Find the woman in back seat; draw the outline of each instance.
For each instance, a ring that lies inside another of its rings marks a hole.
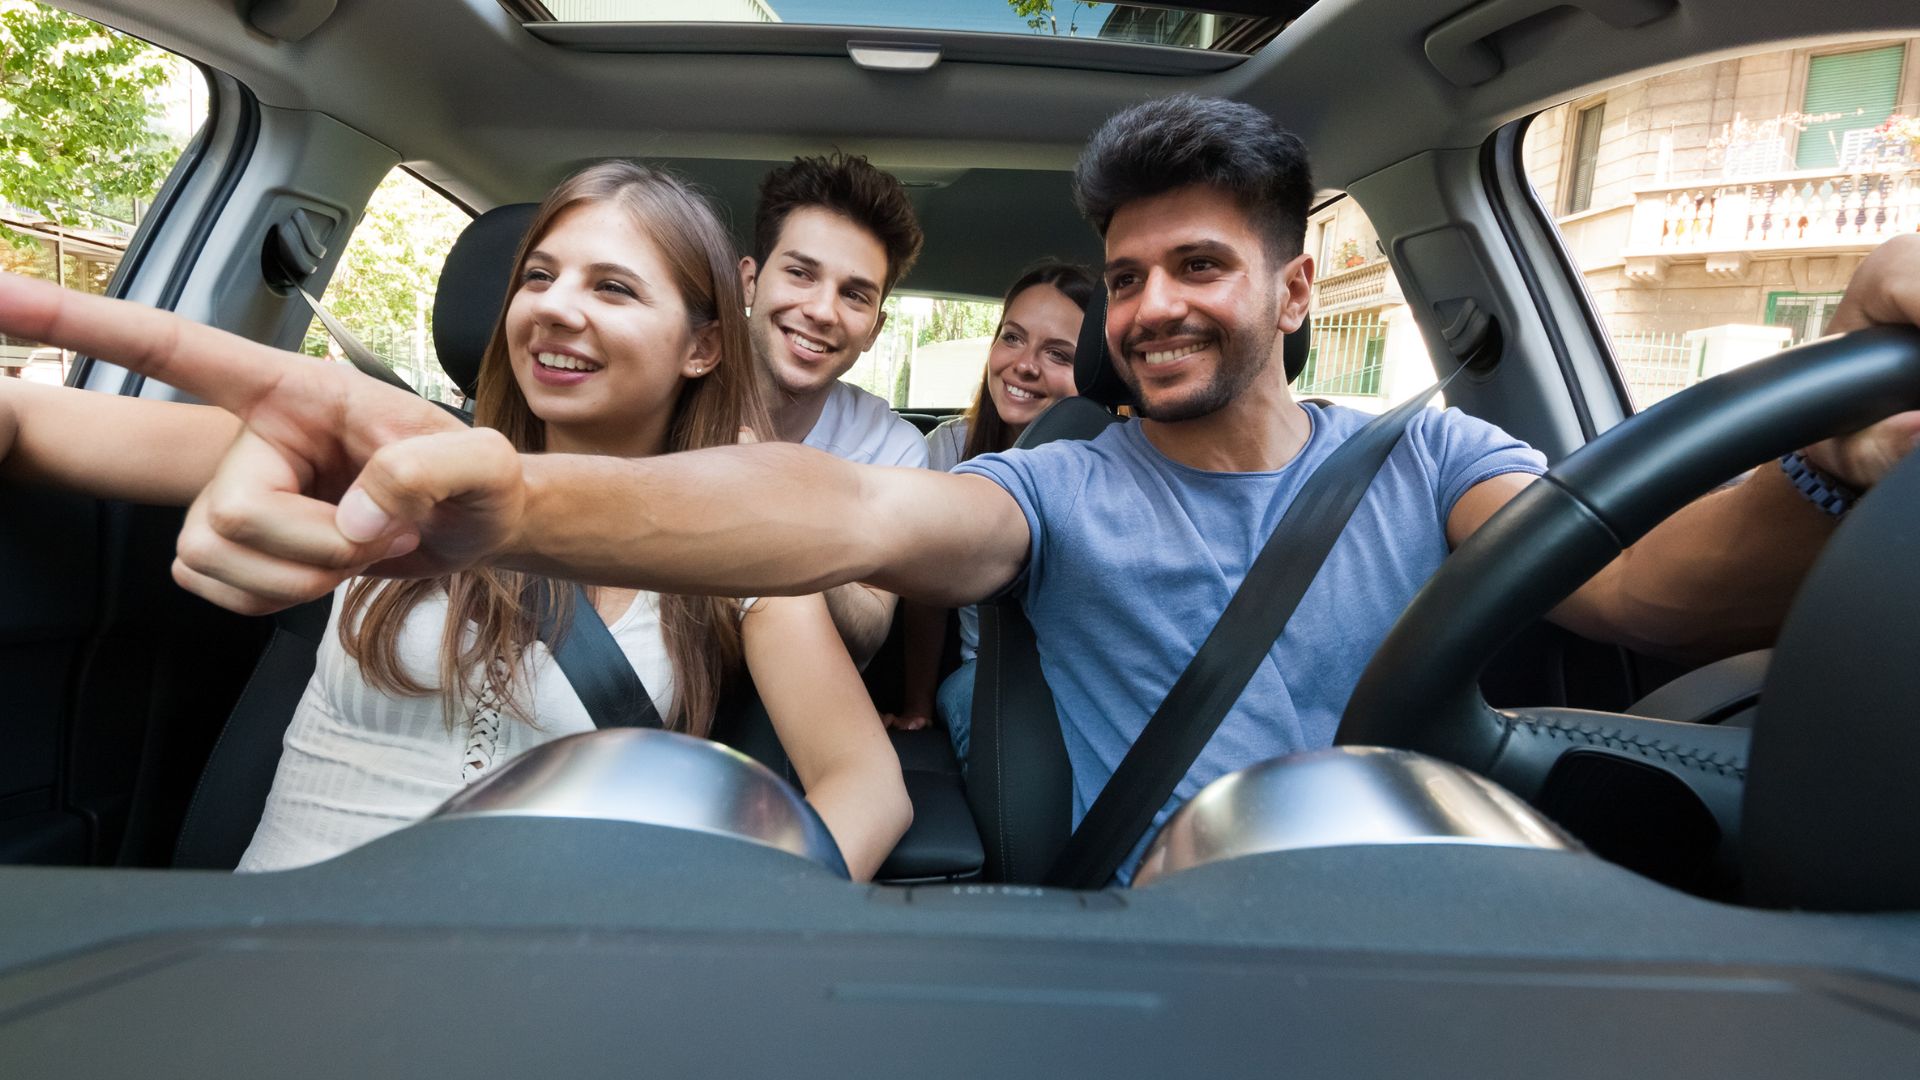
[[[516,261],[507,304],[483,358],[476,395],[475,423],[501,431],[516,450],[639,456],[732,443],[770,429],[749,344],[732,244],[707,203],[671,176],[628,162],[590,166],[560,185],[539,209]],[[530,600],[538,589],[564,608],[572,586],[512,572],[481,569],[417,581],[353,580],[339,590],[314,673],[292,721],[265,814],[239,869],[269,871],[319,861],[417,820],[465,786],[540,742],[594,728],[592,720],[537,636]],[[912,813],[896,757],[820,596],[741,601],[595,588],[593,603],[671,730],[706,735],[721,685],[744,667],[751,673],[791,762],[856,878],[870,878],[908,826]],[[205,485],[239,425],[221,410],[42,387],[0,394],[0,464],[9,475],[58,483],[108,497],[185,504]]]
[[[928,433],[929,467],[943,471],[979,455],[1009,450],[1031,421],[1057,399],[1076,395],[1074,353],[1084,313],[1093,296],[1094,280],[1084,268],[1070,264],[1045,260],[1022,274],[1007,291],[1001,320],[987,358],[982,382],[969,409]],[[967,759],[973,680],[979,636],[976,608],[959,609],[960,666],[943,681],[938,678],[947,613],[903,600],[903,705],[900,713],[886,718],[890,725],[912,731],[926,726],[937,707],[963,768]]]

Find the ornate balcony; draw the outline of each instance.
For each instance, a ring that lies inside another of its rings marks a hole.
[[[1357,267],[1327,270],[1323,268],[1323,276],[1314,284],[1314,310],[1316,317],[1385,306],[1405,302],[1386,259],[1376,259]]]
[[[1624,259],[1629,278],[1655,278],[1673,257],[1704,256],[1708,274],[1731,277],[1744,274],[1749,257],[1764,254],[1799,255],[1865,251],[1896,234],[1920,231],[1920,170],[1900,163],[1860,170],[1783,173],[1724,182],[1663,186],[1637,191]]]

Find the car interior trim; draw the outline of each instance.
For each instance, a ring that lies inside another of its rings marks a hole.
[[[784,851],[816,863],[844,879],[849,873],[836,843],[818,815],[793,786],[747,756],[710,740],[654,728],[609,728],[559,738],[533,748],[447,800],[427,820],[490,817],[586,818],[662,826],[738,839]]]
[[[1275,759],[1230,773],[1210,783],[1176,811],[1148,845],[1132,884],[1141,888],[1198,866],[1258,854],[1347,845],[1472,844],[1577,852],[1580,846],[1535,809],[1492,782],[1454,764],[1416,752],[1376,747],[1342,746]],[[1341,808],[1336,816],[1323,811],[1333,805]]]
[[[1163,76],[1197,76],[1229,71],[1248,59],[1244,54],[1084,38],[870,27],[735,23],[528,23],[525,31],[545,44],[573,51],[633,54],[666,53],[736,55],[846,56],[854,41],[864,45],[939,50],[946,62],[1025,66]]]
[[[170,173],[154,209],[143,223],[129,249],[133,266],[117,271],[110,294],[169,310],[176,310],[224,208],[228,205],[253,154],[260,132],[260,105],[238,80],[203,65],[197,65],[206,79],[209,96],[208,115],[180,161]],[[86,356],[78,361],[72,383],[127,395],[140,395],[146,384],[146,377]],[[157,271],[147,261],[156,256],[163,234],[182,236],[178,244],[169,251],[164,276],[150,292],[146,278]],[[189,195],[189,187],[204,178],[210,165],[214,170],[204,196]],[[104,382],[116,382],[108,372],[120,373],[116,386],[101,385],[94,375],[98,369]]]
[[[1591,441],[1599,432],[1574,365],[1551,298],[1547,296],[1532,257],[1534,249],[1523,244],[1515,224],[1511,208],[1502,196],[1502,174],[1506,164],[1517,160],[1521,135],[1509,126],[1496,131],[1483,146],[1479,164],[1489,211],[1512,255],[1514,265],[1535,308],[1555,361],[1564,381],[1569,400],[1584,440]]]
[[[1554,287],[1566,290],[1566,305],[1546,304],[1542,310],[1550,321],[1569,311],[1577,314],[1585,339],[1592,346],[1597,371],[1611,395],[1611,416],[1596,416],[1597,390],[1591,379],[1578,379],[1579,396],[1596,430],[1605,430],[1634,413],[1633,400],[1585,280],[1532,182],[1527,178],[1523,160],[1525,141],[1538,112],[1512,122],[1492,137],[1502,148],[1494,155],[1489,174],[1494,202],[1504,209],[1503,219],[1512,225],[1516,250],[1524,250],[1544,291],[1547,271],[1556,272]],[[1573,354],[1572,341],[1563,331],[1558,340],[1567,348],[1563,370],[1573,379],[1586,370]]]

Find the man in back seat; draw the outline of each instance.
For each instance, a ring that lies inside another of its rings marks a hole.
[[[1300,485],[1365,418],[1291,400],[1280,351],[1307,311],[1314,264],[1301,250],[1311,188],[1303,146],[1256,109],[1223,100],[1180,97],[1133,107],[1110,120],[1092,140],[1075,173],[1076,198],[1107,244],[1108,346],[1144,417],[1090,439],[977,458],[957,473],[861,467],[799,445],[731,447],[639,460],[517,455],[497,432],[458,429],[428,406],[360,377],[201,331],[168,349],[165,317],[90,297],[39,298],[39,319],[0,312],[0,329],[113,358],[235,409],[258,435],[236,445],[182,534],[181,555],[209,597],[247,610],[299,602],[374,563],[374,573],[427,574],[480,562],[643,589],[746,595],[801,593],[861,580],[945,607],[1016,595],[1032,620],[1070,755],[1078,819],[1210,630]],[[1449,552],[1536,477],[1540,455],[1486,423],[1456,412],[1429,411],[1414,420],[1373,483],[1283,634],[1167,807],[1224,772],[1283,753],[1326,746],[1361,670],[1397,613]],[[1766,467],[1677,513],[1560,606],[1552,618],[1585,635],[1645,649],[1739,649],[1770,632],[1834,521],[1777,467]],[[1920,237],[1888,242],[1856,272],[1832,328],[1920,321]],[[1806,451],[1810,466],[1863,490],[1910,450],[1920,422],[1907,413]],[[288,474],[342,486],[361,469],[342,505],[289,508]]]
[[[840,379],[876,340],[886,321],[881,304],[915,261],[924,240],[913,209],[899,181],[860,157],[839,155],[799,158],[771,172],[762,182],[754,222],[753,253],[739,262],[754,349],[770,380],[769,404],[777,436],[861,464],[926,467],[925,442],[913,425],[897,416],[883,399]],[[856,662],[864,665],[886,636],[894,605],[892,593],[849,583],[827,591],[829,609]]]

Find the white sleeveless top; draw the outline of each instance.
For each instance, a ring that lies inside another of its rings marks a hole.
[[[336,593],[328,626],[318,648],[316,667],[287,730],[279,764],[262,819],[237,869],[244,872],[286,869],[321,861],[421,819],[446,799],[528,749],[556,738],[595,729],[585,708],[543,644],[535,643],[524,657],[518,692],[538,726],[531,726],[495,701],[490,691],[468,693],[449,731],[439,693],[411,697],[387,695],[369,686],[340,643],[338,623],[346,600],[344,584]],[[660,629],[658,594],[643,592],[609,629],[665,717],[673,696],[672,673]],[[398,642],[399,661],[414,679],[429,687],[438,684],[438,659],[447,601],[442,593],[415,606],[403,623]]]

